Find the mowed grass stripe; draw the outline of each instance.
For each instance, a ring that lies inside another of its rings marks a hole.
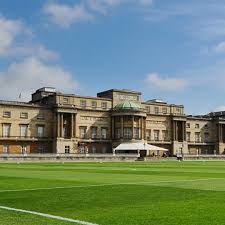
[[[123,183],[119,183],[101,184],[96,184],[84,185],[66,186],[55,187],[37,188],[18,189],[0,190],[0,193],[11,192],[16,192],[33,191],[47,190],[62,189],[66,189],[81,188],[100,187],[110,186],[133,185],[148,185],[146,186],[152,185],[156,185],[164,183],[168,183],[189,182],[210,181],[215,180],[221,180],[221,178],[209,178],[207,179],[204,178],[200,179],[196,179],[178,180],[172,180],[149,182],[137,182]]]

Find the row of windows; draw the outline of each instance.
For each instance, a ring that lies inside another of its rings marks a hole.
[[[190,123],[186,123],[186,128],[191,128],[191,124]],[[196,123],[195,126],[196,129],[199,129],[200,128],[200,124]],[[207,129],[208,127],[207,123],[204,127]]]
[[[160,141],[160,130],[153,130],[153,139],[155,141]],[[162,130],[162,140],[165,141],[169,140],[169,132],[166,130]],[[151,133],[152,131],[149,129],[147,129],[146,132],[146,140],[150,141],[151,139]]]
[[[3,124],[2,136],[5,137],[10,137],[11,135],[11,124]],[[45,126],[43,125],[37,125],[36,127],[36,131],[37,137],[44,137]],[[27,137],[28,135],[28,125],[20,125],[20,137]]]
[[[3,113],[3,117],[6,118],[11,118],[12,113],[10,112],[12,111],[4,111]],[[29,115],[28,117],[28,112],[21,112],[20,114],[20,118],[23,119],[28,119]],[[43,114],[38,114],[37,117],[38,120],[44,120],[45,119],[45,115]]]
[[[84,139],[87,138],[87,127],[86,127],[80,126],[82,127],[79,127],[80,134],[80,138]],[[97,127],[92,127],[91,130],[91,138],[93,139],[97,139],[98,135],[98,131]],[[101,130],[101,138],[103,139],[107,139],[107,128],[102,127]]]
[[[86,108],[87,106],[87,101],[83,99],[81,100],[80,101],[80,107],[82,108]],[[92,101],[91,104],[92,109],[97,109],[97,101]],[[107,109],[107,102],[103,102],[105,101],[101,102],[101,108],[103,109]],[[68,104],[69,103],[69,99],[68,98],[64,98],[63,101],[64,104]]]
[[[199,143],[200,141],[201,143],[201,133],[199,132],[195,132],[195,142]],[[209,142],[209,133],[207,132],[205,133],[204,134],[204,140],[205,142]],[[186,134],[186,138],[189,143],[191,140],[191,132],[187,132]]]
[[[80,146],[80,154],[82,154],[93,153],[93,154],[97,152],[97,149],[95,145],[92,145],[91,149],[89,149],[85,146]],[[65,154],[70,154],[71,152],[70,146],[65,146]],[[101,153],[106,153],[107,151],[107,147],[105,146],[103,146],[101,150]]]
[[[3,154],[10,154],[11,152],[10,145],[6,144],[4,145],[3,146]],[[27,147],[26,145],[22,145],[21,144],[20,149],[21,154],[26,154],[27,152]],[[42,145],[38,145],[37,148],[37,152],[40,153],[44,153],[44,146]]]
[[[168,114],[168,108],[166,107],[162,107],[160,112],[160,107],[156,106],[155,106],[153,111],[151,111],[151,107],[150,106],[146,106],[145,108],[147,113],[151,113],[151,112],[155,114],[160,114],[160,113],[164,114]],[[178,106],[176,109],[176,113],[180,113],[179,114],[181,113],[181,110]]]

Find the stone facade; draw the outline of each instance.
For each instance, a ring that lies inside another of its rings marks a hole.
[[[159,100],[151,100],[143,102],[141,99],[141,93],[124,89],[120,90],[114,89],[98,93],[96,97],[80,96],[76,95],[59,93],[53,88],[41,88],[32,95],[32,100],[28,103],[5,101],[0,101],[0,153],[15,153],[19,154],[40,153],[72,153],[76,154],[87,153],[112,153],[114,148],[123,142],[136,142],[140,141],[155,145],[169,149],[169,155],[184,154],[223,154],[225,149],[225,112],[211,113],[207,115],[197,116],[189,116],[185,115],[183,105],[168,104]]]

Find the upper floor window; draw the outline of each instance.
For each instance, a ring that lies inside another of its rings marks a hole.
[[[64,97],[63,99],[63,103],[66,104],[68,104],[69,100],[68,98]]]
[[[140,134],[139,130],[140,132],[139,128],[134,128],[134,137],[135,139],[139,139],[140,138]]]
[[[28,125],[20,125],[20,136],[23,137],[27,137],[28,129]]]
[[[163,107],[162,109],[162,113],[165,114],[167,114],[167,107]]]
[[[80,107],[82,108],[86,108],[86,100],[80,100]]]
[[[80,138],[83,138],[83,140],[86,136],[86,129],[88,128],[84,127],[81,127],[79,128],[80,132]]]
[[[10,136],[10,132],[11,124],[3,124],[3,137],[9,137]]]
[[[124,139],[131,139],[132,137],[132,129],[130,128],[124,128]]]
[[[186,123],[186,128],[190,128],[190,123]]]
[[[195,134],[195,142],[199,143],[200,141],[200,134],[201,133],[197,132]]]
[[[154,130],[154,141],[159,141],[159,130]]]
[[[151,140],[151,131],[152,130],[148,129],[146,131],[146,138],[148,141]]]
[[[207,132],[204,134],[205,138],[205,142],[209,142],[209,133]]]
[[[150,113],[150,106],[146,106],[146,112],[149,113]]]
[[[21,112],[20,114],[20,118],[24,119],[28,119],[28,113],[26,112]]]
[[[120,128],[116,128],[115,131],[115,135],[116,139],[120,139],[121,135],[121,129]]]
[[[44,125],[37,125],[37,137],[41,137],[39,138],[44,137]]]
[[[107,109],[107,102],[102,102],[101,105],[102,109]]]
[[[3,117],[7,118],[11,118],[11,112],[9,111],[4,111],[3,113]]]
[[[95,109],[97,108],[97,102],[96,101],[92,101],[92,108]]]
[[[97,127],[93,127],[91,128],[92,134],[92,139],[96,139],[97,137]]]
[[[102,139],[106,139],[107,137],[107,128],[101,128],[101,133]]]
[[[45,115],[43,113],[39,113],[37,116],[37,119],[40,120],[44,120],[45,119]]]
[[[195,124],[195,128],[198,129],[199,129],[200,125],[199,124]]]
[[[155,107],[154,110],[155,110],[155,114],[159,114],[159,107]]]

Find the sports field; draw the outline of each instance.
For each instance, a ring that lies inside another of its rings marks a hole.
[[[0,225],[59,225],[80,224],[91,225],[95,224],[102,225],[177,225],[204,225],[225,224],[225,162],[179,162],[175,161],[167,162],[157,162],[111,163],[42,163],[0,164]]]

